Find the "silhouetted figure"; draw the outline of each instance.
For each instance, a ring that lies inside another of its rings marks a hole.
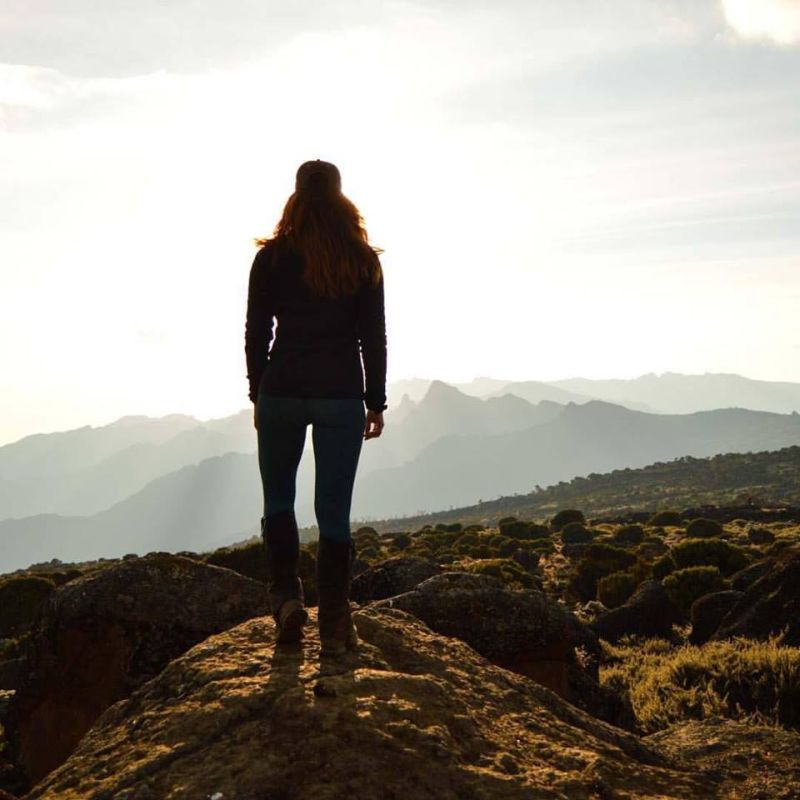
[[[245,339],[249,399],[255,403],[254,420],[258,434],[258,457],[264,495],[264,513],[261,524],[266,556],[271,606],[280,642],[300,641],[307,618],[302,584],[298,576],[299,539],[294,510],[296,476],[305,441],[307,425],[311,424],[316,471],[314,504],[319,530],[317,564],[318,614],[322,655],[337,655],[358,644],[350,613],[349,592],[355,553],[349,519],[354,481],[363,440],[381,436],[386,398],[386,341],[383,270],[378,255],[383,250],[371,247],[359,210],[341,191],[341,175],[335,165],[318,159],[303,163],[297,170],[295,192],[289,197],[272,238],[255,240],[260,247],[250,270]]]

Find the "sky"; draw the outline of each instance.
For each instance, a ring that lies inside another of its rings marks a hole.
[[[226,0],[139,0],[0,0],[0,445],[32,433],[106,424],[124,415],[187,413],[205,420],[248,408],[243,321],[254,237],[272,234],[301,162],[318,157],[340,166],[343,192],[361,209],[372,243],[384,249],[389,382],[414,377],[459,382],[481,375],[511,380],[630,378],[649,372],[735,372],[759,379],[800,381],[800,0],[446,0],[406,2],[379,0]]]

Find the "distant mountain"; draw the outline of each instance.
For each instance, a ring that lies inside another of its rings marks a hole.
[[[555,402],[563,404],[570,403],[583,403],[599,399],[608,400],[599,393],[577,391],[551,383],[532,381],[508,382],[485,397],[495,397],[507,393],[511,393],[532,403],[538,403],[544,401]],[[621,397],[613,401],[634,410],[647,411],[653,410],[647,405],[635,399]]]
[[[403,466],[371,472],[359,481],[354,497],[354,514],[370,517],[386,517],[463,505],[516,492],[528,493],[535,485],[547,485],[581,475],[626,467],[635,468],[657,461],[687,455],[702,457],[719,453],[773,450],[800,443],[800,415],[781,415],[737,409],[703,412],[687,415],[646,414],[599,401],[567,405],[555,419],[523,431],[480,436],[454,435],[440,438]]]
[[[174,415],[160,418],[126,417],[106,426],[81,428],[73,431],[30,436],[0,448],[0,519],[46,513],[80,515],[97,513],[141,489],[152,480],[187,465],[198,463],[210,457],[230,452],[255,452],[257,445],[251,412],[244,411],[231,417],[201,422],[190,416]]]
[[[660,375],[650,373],[631,380],[593,380],[578,378],[552,382],[550,386],[628,406],[637,403],[661,413],[683,413],[732,407],[783,413],[800,412],[800,383],[764,381],[747,378],[737,374],[711,373],[692,375],[667,372]]]
[[[638,467],[683,456],[703,457],[721,453],[775,450],[800,443],[800,415],[783,415],[734,409],[679,415],[646,414],[599,401],[535,409],[536,413],[556,415],[527,428],[504,432],[450,433],[435,440],[409,461],[393,468],[360,472],[354,489],[351,520],[354,527],[369,519],[411,515],[422,511],[445,510],[516,493],[529,494],[537,485],[546,486],[579,476]],[[132,551],[202,549],[257,532],[263,501],[256,455],[231,453],[183,468],[150,482],[145,488],[97,515],[77,517],[43,515],[0,521],[0,572],[56,557],[66,561],[117,556]],[[313,526],[313,459],[301,461],[297,487],[297,515],[301,526]],[[436,398],[455,390],[450,387],[437,387],[428,399],[436,408]],[[462,413],[469,414],[470,404],[457,397]],[[365,444],[364,451],[376,444],[376,457],[382,441],[374,440]],[[491,409],[491,401],[475,401]]]

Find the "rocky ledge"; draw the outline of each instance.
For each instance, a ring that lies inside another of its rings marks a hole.
[[[437,634],[406,611],[369,606],[354,614],[361,641],[359,650],[329,664],[320,661],[314,610],[304,645],[275,648],[273,622],[266,616],[252,618],[197,644],[124,699],[104,711],[66,762],[52,772],[25,797],[29,800],[161,800],[196,798],[223,800],[329,800],[336,798],[403,798],[449,800],[560,798],[595,800],[647,798],[739,798],[741,786],[719,767],[722,748],[739,770],[746,768],[752,727],[741,728],[741,736],[725,739],[710,765],[701,760],[709,754],[701,722],[647,740],[597,720],[530,679],[494,665],[458,639]],[[775,754],[753,766],[775,773],[798,759],[800,736],[778,730],[780,749],[760,738],[758,750]]]

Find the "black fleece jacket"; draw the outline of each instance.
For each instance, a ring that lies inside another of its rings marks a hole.
[[[352,294],[335,299],[315,295],[302,279],[303,260],[301,256],[270,241],[257,251],[250,271],[245,332],[245,350],[250,400],[255,403],[259,393],[276,396],[361,398],[368,409],[381,412],[386,408],[386,378],[387,348],[384,303],[384,277],[377,283],[365,282]],[[278,322],[276,333],[273,318]]]

